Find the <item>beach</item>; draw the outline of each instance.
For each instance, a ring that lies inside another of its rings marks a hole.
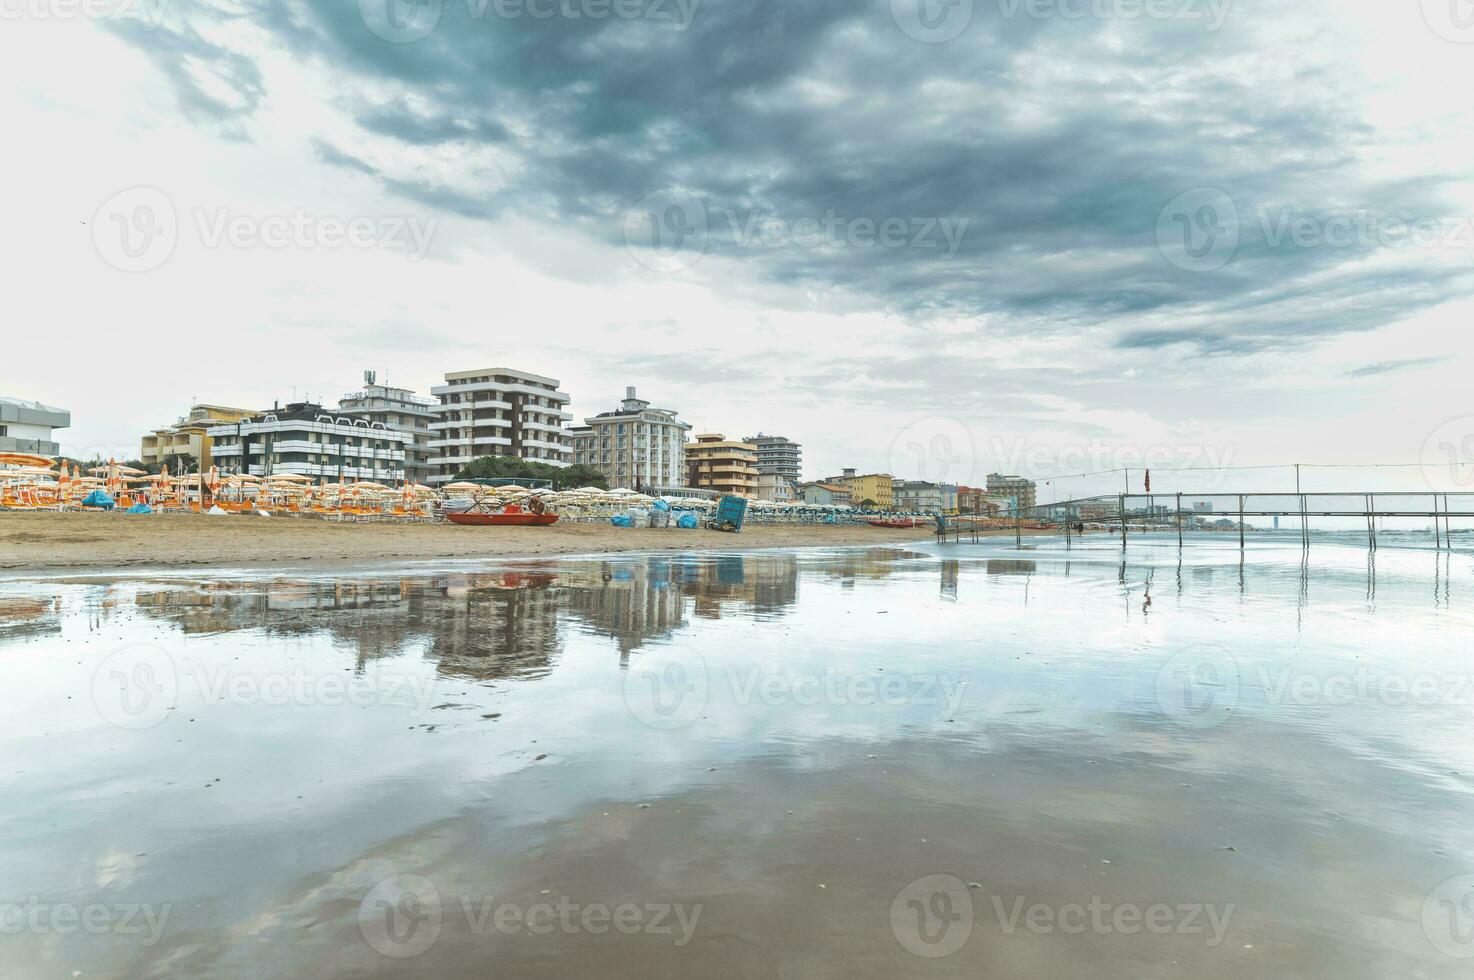
[[[906,529],[823,525],[750,525],[737,534],[698,529],[626,529],[603,523],[562,523],[549,527],[465,527],[445,524],[340,523],[308,517],[204,516],[190,514],[140,515],[32,512],[0,514],[0,569],[15,571],[53,569],[381,564],[410,560],[541,557],[561,555],[670,550],[740,550],[785,547],[874,545],[930,538],[931,527]]]

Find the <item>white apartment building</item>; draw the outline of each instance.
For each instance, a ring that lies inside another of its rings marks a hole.
[[[564,409],[570,397],[559,390],[559,380],[505,367],[447,373],[444,385],[432,387],[431,393],[437,399],[435,420],[430,423],[431,484],[451,482],[462,467],[483,456],[507,456],[559,466],[571,465],[572,454],[564,424],[573,417]]]
[[[586,426],[570,430],[574,464],[595,467],[603,474],[610,487],[641,489],[652,486],[680,487],[686,483],[685,443],[691,425],[679,419],[675,410],[652,408],[649,402],[638,398],[635,387],[629,386],[620,408],[585,419]]]
[[[334,413],[312,403],[295,403],[247,419],[210,428],[212,455],[222,474],[239,473],[260,476],[289,473],[307,476],[319,483],[368,481],[392,485],[405,480],[405,454],[410,435],[364,419]]]
[[[405,470],[407,481],[424,484],[428,483],[432,475],[431,425],[437,417],[435,400],[414,394],[411,390],[376,383],[373,372],[365,372],[365,387],[360,391],[344,395],[339,404],[340,411],[406,434],[411,438],[406,445]]]
[[[60,454],[60,445],[53,440],[53,429],[69,427],[70,415],[68,410],[12,397],[0,396],[0,451],[55,456]]]
[[[793,485],[801,482],[801,444],[782,436],[760,434],[748,437],[742,440],[757,447],[757,467],[760,475],[777,474]]]

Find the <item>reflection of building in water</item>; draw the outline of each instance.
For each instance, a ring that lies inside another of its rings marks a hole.
[[[794,555],[719,555],[709,559],[695,560],[688,564],[688,573],[681,591],[694,599],[694,616],[705,619],[721,619],[724,603],[737,603],[743,611],[749,610],[756,618],[772,618],[795,603],[797,597],[798,563]]]
[[[56,633],[60,631],[59,617],[61,601],[59,597],[48,596],[0,598],[0,637],[12,638]]]
[[[559,619],[572,616],[592,632],[614,637],[623,654],[684,625],[688,597],[701,615],[719,619],[726,601],[757,617],[773,615],[795,603],[797,592],[797,558],[790,556],[651,557],[602,561],[565,561],[487,572],[404,579],[279,580],[268,582],[222,582],[193,586],[169,585],[136,591],[130,601],[145,616],[174,623],[186,634],[211,634],[251,629],[269,637],[324,636],[353,649],[360,667],[372,659],[425,651],[443,673],[485,680],[546,675],[563,643]]]
[[[318,582],[288,580],[256,583],[218,582],[189,587],[137,592],[133,603],[147,615],[176,623],[186,634],[208,634],[253,629],[272,636],[307,636],[326,632],[333,640],[353,646],[359,663],[400,653],[416,628],[419,595],[413,582],[389,579]]]
[[[858,579],[879,579],[889,577],[904,559],[919,557],[919,553],[905,549],[877,548],[843,553],[814,567],[818,574],[840,581],[842,587],[851,588]]]
[[[960,574],[960,563],[956,560],[945,560],[941,562],[940,575],[940,594],[945,597],[956,599],[958,595],[958,590]]]
[[[650,640],[667,635],[684,623],[684,604],[678,585],[686,567],[680,563],[664,556],[641,559],[579,563],[560,577],[560,584],[566,587],[566,607],[569,614],[583,620],[593,631],[614,637],[622,654],[628,654]]]
[[[1032,575],[1036,570],[1036,562],[1031,560],[1003,559],[991,559],[986,562],[986,574],[991,575]]]
[[[550,573],[506,572],[406,580],[386,579],[249,583],[217,583],[189,589],[168,589],[138,593],[134,602],[145,614],[175,622],[184,632],[200,634],[254,629],[273,637],[324,635],[353,649],[359,665],[377,658],[400,655],[416,645],[424,645],[443,673],[482,678],[540,675],[546,673],[559,646],[556,627],[558,594],[548,588],[557,578]]]
[[[549,587],[558,577],[550,574],[517,576],[510,582],[505,575],[465,576],[446,582],[443,593],[431,605],[425,626],[432,638],[428,655],[437,661],[440,674],[470,677],[482,680],[546,676],[561,645],[558,626],[560,591]]]

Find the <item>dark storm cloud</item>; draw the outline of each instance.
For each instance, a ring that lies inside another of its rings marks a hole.
[[[254,114],[265,92],[264,83],[258,68],[250,58],[213,42],[200,35],[190,23],[154,23],[148,20],[124,17],[103,20],[104,26],[126,42],[144,52],[173,86],[180,110],[187,118],[216,126],[222,135],[236,139],[245,138],[244,121]],[[235,19],[215,8],[205,7],[200,12],[208,20]]]
[[[706,232],[690,227],[707,254],[740,259],[772,283],[850,291],[889,311],[912,315],[989,315],[1005,329],[1066,332],[1105,324],[1123,350],[1184,348],[1217,355],[1282,350],[1336,333],[1377,327],[1469,291],[1472,277],[1409,257],[1394,269],[1365,261],[1376,248],[1288,244],[1277,232],[1286,217],[1334,218],[1338,208],[1415,216],[1438,214],[1450,179],[1371,180],[1360,163],[1377,152],[1379,134],[1350,109],[1358,80],[1337,58],[1336,45],[1305,43],[1288,30],[1277,47],[1261,47],[1286,8],[1269,0],[1238,0],[1220,31],[1202,22],[1008,17],[1012,5],[979,0],[965,32],[948,43],[922,44],[896,27],[889,0],[701,0],[687,27],[654,18],[502,16],[473,0],[394,8],[402,15],[439,11],[428,34],[401,44],[370,31],[358,4],[324,0],[292,5],[264,0],[256,20],[298,56],[332,68],[342,82],[340,105],[381,146],[506,154],[515,178],[482,163],[431,179],[390,152],[361,155],[319,146],[323,159],[375,177],[386,191],[461,215],[492,218],[510,208],[623,245],[630,207],[650,193],[675,187],[704,214]],[[1238,215],[1238,239],[1221,265],[1174,264],[1161,245],[1159,220],[1170,201],[1199,188],[1219,188]],[[239,82],[247,73],[219,51],[201,54]],[[249,118],[259,100],[258,93],[232,107],[238,119]],[[153,55],[167,71],[181,60],[173,53]],[[890,219],[894,236],[879,244],[876,229]],[[837,221],[838,235],[803,231]]]

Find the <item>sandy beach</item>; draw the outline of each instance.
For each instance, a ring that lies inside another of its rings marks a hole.
[[[873,545],[930,538],[931,528],[900,529],[842,526],[748,526],[739,535],[705,530],[625,529],[606,524],[569,523],[545,528],[468,528],[445,524],[360,524],[331,522],[312,518],[204,517],[197,515],[138,515],[74,513],[13,513],[0,515],[0,570],[198,566],[205,567],[307,564],[358,564],[443,558],[501,558],[659,550],[742,550],[784,547]]]

